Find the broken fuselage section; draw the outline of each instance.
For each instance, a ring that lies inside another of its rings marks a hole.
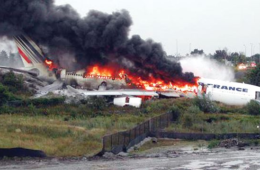
[[[127,86],[128,78],[126,74],[122,75],[120,74],[117,76],[111,77],[113,76],[108,76],[96,75],[88,74],[84,71],[86,70],[80,70],[76,72],[68,72],[64,69],[65,70],[61,70],[60,75],[61,80],[65,82],[67,84],[69,84],[73,86],[78,86],[83,87],[86,89],[96,89],[100,90],[113,89],[119,89],[123,88]]]

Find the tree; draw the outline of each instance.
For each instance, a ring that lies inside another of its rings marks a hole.
[[[10,90],[10,91],[15,92],[23,90],[23,80],[22,76],[17,76],[11,71],[8,73],[4,74],[2,82],[3,85],[7,86]]]
[[[231,62],[234,63],[236,65],[241,63],[245,63],[246,61],[246,56],[244,54],[235,52],[233,53],[231,53],[228,57],[229,61],[233,61]]]
[[[257,65],[258,64],[260,63],[260,54],[256,54],[251,57],[253,62],[254,61],[255,61]]]
[[[214,53],[213,58],[221,62],[222,61],[228,58],[228,55],[226,50],[216,50],[215,55]]]
[[[248,84],[249,83],[253,85],[260,86],[260,64],[258,64],[256,68],[251,70],[247,75]]]
[[[195,56],[199,55],[203,55],[204,53],[204,51],[202,50],[194,49],[191,53],[191,55]]]
[[[0,106],[6,103],[9,99],[9,93],[7,89],[7,88],[0,83]]]

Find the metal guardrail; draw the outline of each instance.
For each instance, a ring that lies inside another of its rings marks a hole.
[[[120,153],[118,152],[126,151],[133,146],[137,144],[146,138],[152,132],[165,128],[169,126],[172,120],[172,113],[166,113],[159,116],[152,118],[151,119],[140,124],[129,130],[112,134],[111,135],[107,135],[103,137],[103,146],[102,153],[107,152],[112,152],[115,154]]]

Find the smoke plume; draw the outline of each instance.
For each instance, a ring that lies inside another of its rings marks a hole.
[[[106,65],[113,62],[123,68],[129,68],[129,72],[136,74],[144,79],[148,79],[151,75],[154,77],[159,78],[167,82],[182,79],[182,80],[193,81],[193,73],[183,73],[181,65],[177,63],[166,60],[166,54],[160,44],[149,40],[145,41],[138,34],[128,39],[128,34],[132,21],[129,13],[125,10],[108,14],[93,10],[89,12],[87,16],[81,18],[77,12],[69,5],[61,6],[55,6],[53,0],[0,0],[0,36],[8,36],[9,38],[23,34],[30,36],[36,42],[47,48],[47,55],[68,69],[76,69],[75,65],[81,68],[85,68],[94,64]],[[74,61],[75,59],[76,64],[64,64],[63,60],[68,61]],[[126,61],[129,61],[130,65],[126,67]],[[73,59],[63,59],[68,57]]]
[[[208,58],[210,57],[202,56],[195,56],[193,57],[188,57],[181,60],[180,61],[182,67],[184,71],[191,72],[195,73],[194,74],[203,78],[217,79],[220,80],[228,81],[232,81],[235,79],[234,76],[234,72],[232,68],[223,64],[224,63],[219,63],[218,61]]]

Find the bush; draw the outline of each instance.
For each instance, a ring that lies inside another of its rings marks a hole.
[[[195,105],[193,105],[189,107],[187,111],[187,113],[196,114],[202,113],[201,112],[201,111],[199,107]]]
[[[211,140],[208,145],[208,148],[211,149],[217,147],[219,145],[219,141],[217,140]]]
[[[246,107],[248,114],[253,115],[260,115],[260,104],[257,102],[253,100],[251,100],[246,106]]]
[[[106,106],[106,99],[102,97],[90,97],[87,101],[87,105],[94,110],[104,110],[104,109]]]
[[[29,99],[24,101],[24,104],[28,106],[32,104],[32,105],[37,106],[52,106],[60,104],[63,104],[65,100],[65,98],[63,97],[57,97],[55,98],[43,98]]]
[[[171,107],[169,112],[172,114],[172,121],[178,121],[180,117],[181,113],[179,109],[177,108],[179,107],[174,106],[172,107]]]
[[[192,100],[194,100],[194,104],[199,107],[200,110],[207,113],[215,113],[219,111],[219,109],[217,105],[206,97],[204,96],[201,98],[199,98],[197,97]]]
[[[11,70],[9,73],[4,74],[3,79],[2,81],[3,85],[7,86],[11,92],[13,92],[22,91],[23,89],[23,78],[20,74],[20,76],[16,76]]]
[[[253,85],[260,86],[260,64],[258,64],[256,68],[251,70],[247,75],[246,78],[247,76],[247,81],[248,83]]]
[[[18,99],[13,93],[9,92],[7,87],[6,87],[0,83],[0,106],[4,104],[6,104],[10,101]]]
[[[2,105],[6,103],[9,99],[9,93],[6,87],[1,84],[0,85],[0,105]]]
[[[182,124],[184,128],[191,128],[193,125],[192,117],[190,115],[186,114],[183,116]]]
[[[221,113],[237,113],[246,114],[247,112],[246,108],[245,107],[235,106],[230,106],[220,103],[218,105],[220,110],[218,111]]]

